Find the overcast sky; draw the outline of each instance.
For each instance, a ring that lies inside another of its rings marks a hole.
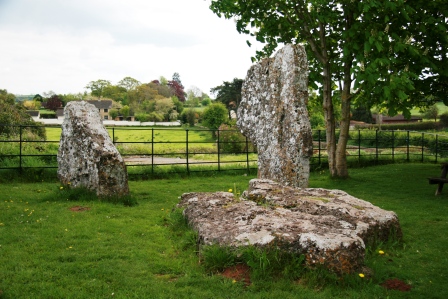
[[[128,75],[145,84],[162,76],[170,80],[174,72],[179,72],[181,80],[186,89],[195,86],[210,95],[210,88],[221,85],[223,81],[232,81],[235,77],[243,79],[252,63],[250,57],[255,56],[255,51],[262,49],[260,44],[248,48],[246,41],[248,36],[239,34],[236,30],[234,21],[219,18],[209,8],[210,0],[73,0],[0,0],[0,89],[6,89],[13,94],[41,94],[51,90],[59,94],[85,92],[84,87],[91,81],[102,79],[109,80],[113,85]]]

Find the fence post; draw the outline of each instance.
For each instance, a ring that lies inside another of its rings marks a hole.
[[[186,129],[186,161],[187,173],[190,174],[189,163],[189,159],[188,142],[189,142],[188,139],[189,131],[190,130]]]
[[[396,131],[392,130],[392,160],[394,163],[394,149],[395,137],[394,132]]]
[[[407,160],[409,163],[410,159],[410,132],[408,129],[407,134]]]
[[[361,136],[360,131],[362,130],[358,129],[358,163],[362,162],[360,161],[361,157]]]
[[[318,163],[320,167],[321,164],[321,131],[319,128],[318,133]]]
[[[379,159],[378,154],[378,128],[376,131],[375,141],[376,147],[376,160],[378,163],[378,157]]]
[[[220,131],[218,127],[217,134],[217,143],[218,159],[218,171],[220,171]]]
[[[435,157],[435,163],[437,163],[438,151],[438,134],[436,134],[436,142]]]
[[[115,130],[114,126],[112,129],[112,139],[114,146],[115,144],[115,132],[114,128]]]
[[[246,141],[246,163],[247,167],[248,175],[250,174],[249,157],[249,150],[248,143],[248,139],[249,138],[245,137]]]
[[[424,133],[422,133],[422,148],[421,146],[422,153],[422,157],[421,162],[425,161],[424,160]]]
[[[151,128],[152,133],[151,140],[151,172],[153,175],[154,171],[154,128]]]
[[[22,173],[22,142],[22,127],[23,129],[22,125],[19,125],[19,172]]]

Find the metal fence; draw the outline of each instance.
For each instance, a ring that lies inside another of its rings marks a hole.
[[[145,167],[145,171],[153,172],[164,167],[170,167],[175,171],[198,171],[211,170],[216,171],[241,169],[249,172],[257,167],[256,163],[257,159],[256,150],[249,140],[234,130],[220,130],[146,127],[109,127],[108,130],[115,145],[125,160],[128,168],[136,168]],[[407,131],[371,130],[351,130],[346,153],[349,165],[357,164],[361,165],[416,161],[425,162],[442,162],[448,158],[448,136],[441,134]],[[46,139],[36,137],[33,126],[19,126],[13,127],[16,133],[10,137],[6,137],[6,126],[0,126],[0,169],[17,169],[21,171],[32,168],[57,168],[57,153],[59,145],[59,138],[54,132],[60,132],[61,128],[52,126],[44,126],[47,135]],[[313,155],[311,159],[311,168],[324,167],[328,160],[324,130],[313,130]]]

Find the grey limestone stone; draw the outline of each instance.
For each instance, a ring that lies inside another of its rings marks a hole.
[[[68,103],[64,110],[64,118],[58,154],[57,158],[58,162],[58,177],[62,184],[66,185],[70,184],[72,188],[82,187],[96,192],[99,197],[122,196],[129,194],[128,177],[125,163],[109,136],[109,135],[103,124],[98,110],[95,106],[84,101],[74,101]]]
[[[229,192],[203,193],[187,193],[182,195],[179,207],[185,208],[184,215],[193,229],[198,232],[200,243],[207,245],[216,244],[225,247],[255,246],[272,248],[274,246],[297,255],[304,254],[307,267],[323,266],[337,273],[352,273],[363,268],[366,245],[376,242],[386,242],[392,237],[400,239],[402,235],[397,215],[393,212],[381,209],[368,202],[354,197],[342,191],[317,188],[296,188],[284,186],[271,180],[255,179],[250,181],[248,190],[239,198]]]
[[[237,127],[256,145],[258,152],[258,160],[259,178],[271,179],[286,185],[298,187],[307,187],[309,176],[309,160],[312,154],[312,133],[306,105],[308,100],[308,65],[304,48],[299,45],[287,45],[279,50],[273,58],[264,59],[259,63],[252,66],[249,70],[242,88],[242,100],[237,112]]]

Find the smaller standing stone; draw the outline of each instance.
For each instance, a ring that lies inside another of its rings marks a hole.
[[[128,179],[125,162],[111,140],[107,131],[103,125],[98,109],[95,106],[84,101],[73,101],[68,103],[64,110],[64,118],[57,160],[58,160],[58,177],[62,184],[66,185],[70,183],[71,187],[83,187],[96,192],[99,197],[122,196],[129,194]]]

